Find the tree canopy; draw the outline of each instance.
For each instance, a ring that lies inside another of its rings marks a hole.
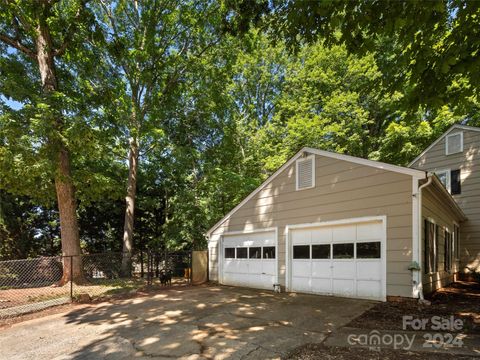
[[[0,19],[0,259],[56,254],[62,250],[58,183],[70,182],[78,230],[78,245],[82,252],[125,251],[125,235],[135,249],[198,249],[206,247],[205,232],[304,145],[404,166],[453,123],[478,125],[478,3],[458,1],[419,2],[245,1],[89,1],[63,0],[49,3],[42,14],[25,2],[9,2]],[[45,93],[34,28],[46,18],[51,40],[50,55],[58,86]],[[70,170],[60,174],[59,153],[68,155]]]
[[[413,1],[371,1],[367,0],[353,1],[297,1],[293,0],[253,1],[246,0],[239,3],[230,4],[230,26],[234,32],[245,32],[251,23],[266,27],[274,40],[285,41],[288,47],[297,51],[305,44],[323,40],[327,46],[344,44],[349,52],[361,55],[372,52],[379,62],[384,77],[383,86],[385,91],[392,92],[402,88],[406,81],[411,88],[406,109],[419,104],[438,106],[451,103],[460,104],[466,99],[479,97],[476,84],[480,81],[478,69],[480,65],[480,3],[476,1],[461,0]],[[383,50],[391,44],[393,50],[386,55]],[[265,16],[258,17],[259,12]]]

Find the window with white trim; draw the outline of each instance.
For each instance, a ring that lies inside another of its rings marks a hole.
[[[440,181],[445,187],[449,192],[450,190],[450,170],[442,170],[440,171],[435,171],[436,176],[437,176]]]
[[[308,157],[301,158],[296,161],[296,190],[300,190],[312,188],[315,186],[315,155],[309,155]]]
[[[456,132],[458,133],[451,134],[446,136],[446,155],[449,155],[458,153],[463,152],[463,132]]]
[[[452,195],[456,195],[461,194],[461,170],[459,169],[454,170],[446,169],[444,170],[435,171],[435,173],[439,179],[445,187]]]

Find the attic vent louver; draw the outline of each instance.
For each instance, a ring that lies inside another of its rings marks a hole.
[[[311,188],[315,186],[315,155],[311,155],[304,158],[301,158],[296,161],[296,189],[299,190]]]
[[[458,133],[451,134],[446,137],[446,155],[454,154],[456,153],[463,152],[463,132],[456,132]]]

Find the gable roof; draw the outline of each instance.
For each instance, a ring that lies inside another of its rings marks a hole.
[[[403,174],[418,178],[424,178],[428,175],[426,171],[409,168],[399,166],[381,162],[333,152],[306,147],[304,147],[285,163],[274,173],[270,176],[258,187],[228,213],[212,227],[207,231],[206,235],[208,236],[225,221],[229,218],[240,208],[264,188],[295,161],[304,153],[308,153],[317,155],[336,159],[359,164],[384,170]]]
[[[476,131],[480,132],[480,128],[471,126],[458,124],[454,124],[438,138],[431,144],[420,154],[412,161],[408,164],[408,167],[410,167],[422,157],[426,153],[433,147],[449,134],[451,132],[456,129],[464,130],[469,131]]]

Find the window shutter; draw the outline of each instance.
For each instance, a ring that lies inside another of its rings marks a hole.
[[[303,189],[310,188],[314,186],[314,156],[312,156],[307,158],[298,160],[297,163],[297,190]]]
[[[446,228],[444,231],[444,270],[449,271],[450,269],[450,233],[449,233]]]
[[[460,170],[452,170],[451,173],[451,194],[454,195],[461,194],[461,187],[460,174],[461,174]]]
[[[439,238],[440,229],[439,225],[431,224],[434,225],[435,232],[434,241],[434,246],[435,250],[433,254],[434,259],[433,266],[434,264],[434,268],[433,272],[438,272],[439,266],[439,247],[440,249]]]
[[[425,219],[424,224],[424,272],[427,274],[433,271],[434,250],[433,246],[434,244],[434,224],[429,221]]]
[[[458,226],[454,225],[454,245],[453,243],[454,248],[454,252],[455,256],[454,257],[455,259],[459,259],[460,257],[460,251],[459,247],[460,241],[460,230]]]

